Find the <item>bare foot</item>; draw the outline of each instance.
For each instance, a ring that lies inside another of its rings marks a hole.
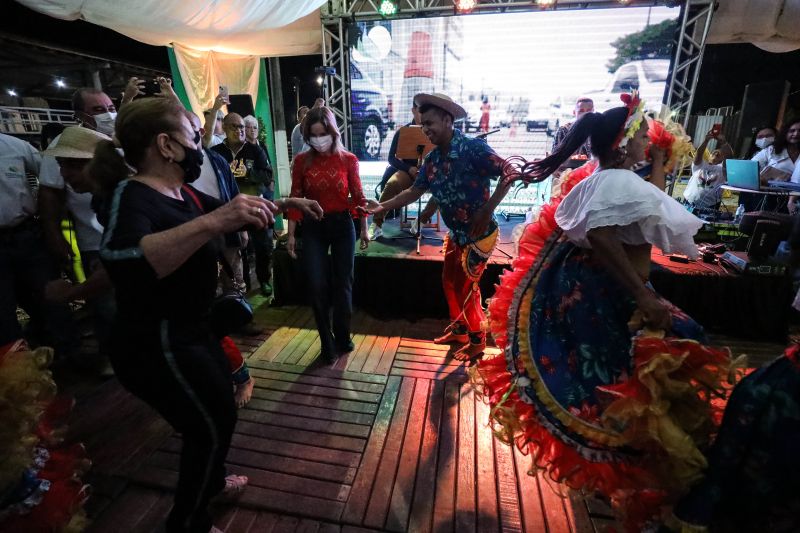
[[[231,475],[225,476],[225,486],[221,492],[211,499],[211,503],[218,504],[230,503],[239,498],[246,488],[249,481],[248,476]]]
[[[254,386],[255,381],[253,377],[250,377],[248,381],[240,385],[235,385],[235,400],[237,407],[241,408],[249,402],[251,398]]]
[[[458,361],[470,361],[483,355],[485,348],[485,343],[476,344],[470,343],[457,350],[452,357]]]

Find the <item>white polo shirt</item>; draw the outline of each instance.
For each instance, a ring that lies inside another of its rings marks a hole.
[[[755,154],[751,159],[759,163],[759,172],[763,171],[766,167],[771,167],[784,172],[792,176],[795,170],[795,162],[792,161],[786,149],[776,153],[773,145],[771,145]],[[792,181],[798,182],[793,175]],[[799,175],[797,179],[800,179]]]
[[[39,178],[40,185],[66,191],[66,205],[75,222],[75,230],[78,247],[80,251],[99,251],[103,228],[99,223],[95,213],[91,206],[92,193],[78,193],[65,183],[61,175],[59,165],[53,156],[43,156]],[[49,146],[55,146],[61,136],[57,136]]]
[[[12,136],[0,133],[0,228],[13,228],[37,213],[36,200],[27,177],[28,173],[37,176],[40,171],[41,157],[36,148],[27,142]]]

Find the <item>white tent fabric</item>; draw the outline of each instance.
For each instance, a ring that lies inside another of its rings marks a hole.
[[[176,43],[198,50],[212,50],[230,54],[272,56],[319,53],[321,46],[321,35],[318,9],[326,0],[182,0],[176,1],[154,0],[16,0],[20,3],[34,10],[53,17],[68,20],[81,19],[116,31],[134,39],[152,45],[169,45]]]
[[[708,39],[708,44],[737,43],[751,43],[769,52],[780,53],[800,49],[800,0],[725,0],[718,3],[718,8],[713,17]]]

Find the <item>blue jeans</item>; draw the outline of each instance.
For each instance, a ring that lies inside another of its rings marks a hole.
[[[307,218],[302,222],[302,255],[308,281],[309,298],[311,303],[320,337],[323,357],[336,355],[336,350],[344,351],[350,341],[350,328],[352,312],[352,290],[354,275],[355,229],[350,213],[345,213],[328,214],[320,221],[314,221]],[[330,248],[330,260],[327,254]]]

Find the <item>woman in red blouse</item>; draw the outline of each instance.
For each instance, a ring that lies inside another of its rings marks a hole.
[[[321,354],[326,363],[334,362],[340,354],[352,351],[353,345],[350,338],[355,242],[354,215],[360,219],[361,249],[365,249],[369,242],[365,215],[354,208],[365,204],[358,168],[358,158],[343,147],[333,113],[326,106],[310,110],[303,122],[303,138],[312,149],[298,154],[293,163],[291,197],[314,199],[320,204],[324,212],[323,218],[318,221],[308,219],[302,220],[303,257],[308,283],[309,294],[321,342]],[[287,250],[296,259],[295,249],[296,245],[295,232],[300,216],[290,212],[289,217]],[[327,255],[330,248],[330,263]]]

